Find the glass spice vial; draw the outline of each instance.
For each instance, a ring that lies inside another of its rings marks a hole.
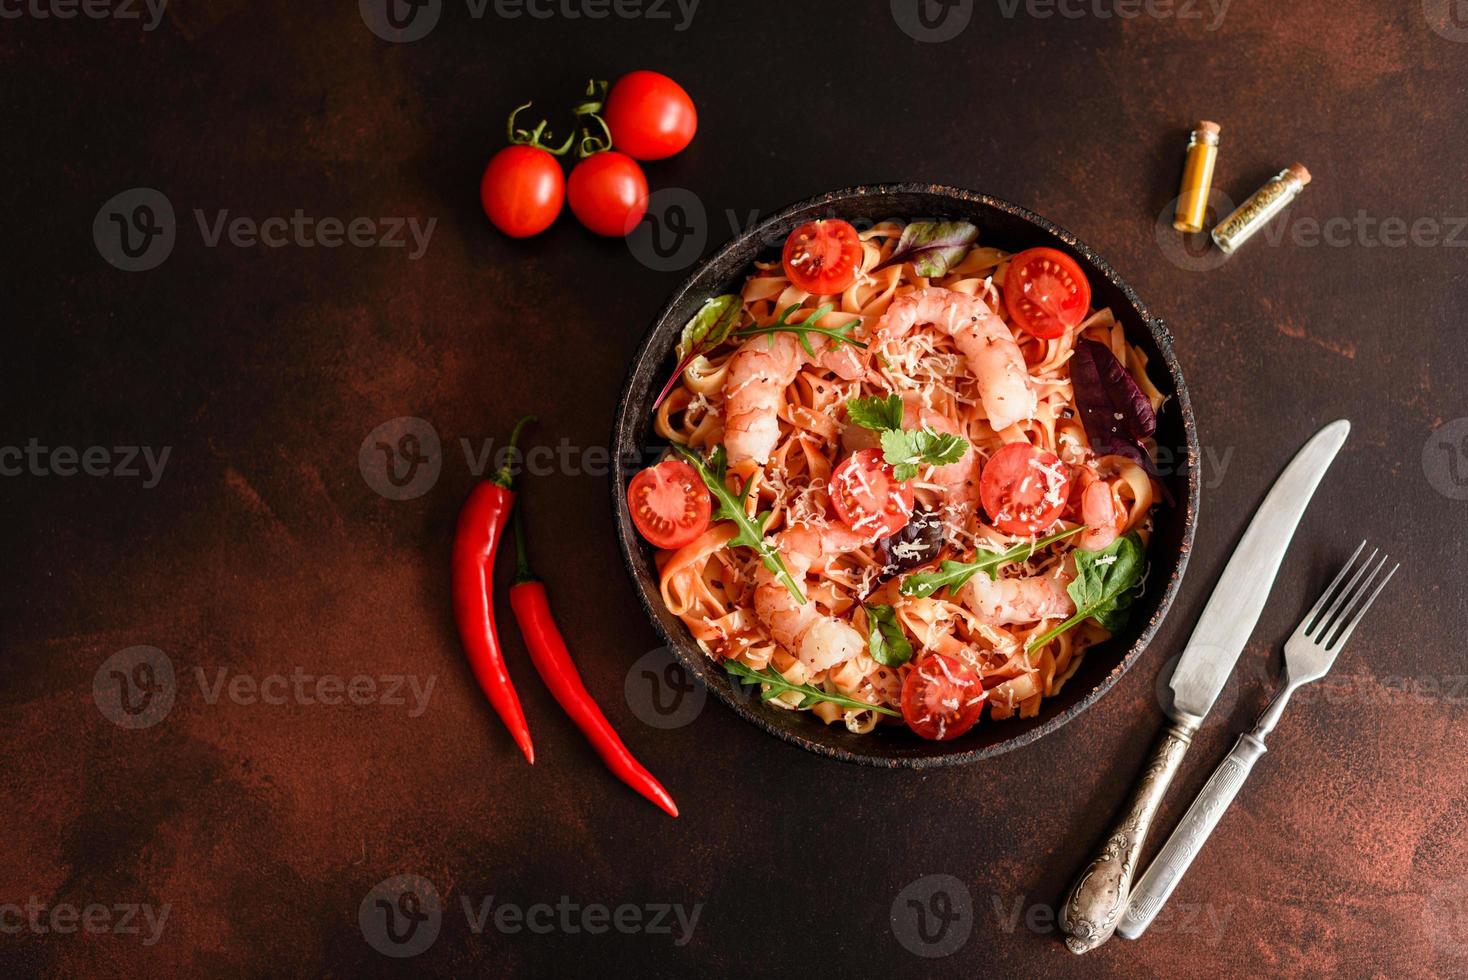
[[[1221,127],[1216,122],[1201,120],[1194,126],[1188,146],[1184,171],[1173,224],[1177,231],[1192,233],[1202,231],[1218,150]]]
[[[1213,229],[1212,240],[1226,254],[1231,253],[1267,224],[1295,199],[1311,180],[1310,172],[1302,164],[1294,163],[1267,182]]]

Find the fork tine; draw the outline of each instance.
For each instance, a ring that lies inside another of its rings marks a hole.
[[[1336,635],[1325,647],[1333,653],[1338,651],[1350,637],[1356,626],[1390,579],[1400,567],[1399,563],[1391,568],[1360,603],[1350,620],[1338,631]],[[1382,561],[1372,573],[1373,579],[1387,561],[1387,557],[1383,556]]]
[[[1346,605],[1346,600],[1351,596],[1362,576],[1376,559],[1379,549],[1373,549],[1372,553],[1365,561],[1355,568],[1354,573],[1318,620],[1306,634],[1317,639],[1335,626]]]
[[[1373,563],[1379,568],[1386,560],[1384,555],[1378,564],[1377,559],[1379,549],[1373,548],[1372,552],[1354,572],[1324,615],[1321,623],[1314,635],[1314,639],[1323,644],[1325,638],[1337,630],[1352,608],[1361,594],[1367,589],[1376,572]]]
[[[1344,565],[1336,577],[1322,593],[1316,604],[1309,611],[1301,622],[1299,632],[1308,635],[1313,627],[1318,624],[1316,618],[1354,563],[1368,542],[1364,538],[1356,550]]]

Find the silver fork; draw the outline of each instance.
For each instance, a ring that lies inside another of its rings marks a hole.
[[[1291,696],[1299,687],[1324,677],[1353,631],[1399,565],[1395,565],[1378,579],[1388,559],[1375,551],[1360,565],[1356,563],[1366,544],[1364,540],[1286,642],[1284,683],[1261,716],[1252,732],[1243,734],[1209,780],[1159,853],[1134,887],[1127,909],[1115,932],[1128,940],[1140,936],[1153,921],[1227,809],[1257,760],[1266,752],[1265,738],[1274,730]],[[1341,586],[1354,567],[1354,574]]]

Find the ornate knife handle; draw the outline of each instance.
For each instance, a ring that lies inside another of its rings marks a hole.
[[[1198,727],[1195,722],[1175,721],[1159,740],[1121,817],[1098,851],[1078,876],[1062,907],[1061,924],[1068,937],[1065,942],[1071,951],[1078,954],[1089,951],[1109,939],[1127,902],[1140,851],[1160,803],[1184,756]]]

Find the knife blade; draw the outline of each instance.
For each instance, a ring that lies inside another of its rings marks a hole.
[[[1060,911],[1067,947],[1079,955],[1109,940],[1129,899],[1133,874],[1152,820],[1198,728],[1231,673],[1257,621],[1293,534],[1319,483],[1349,433],[1349,421],[1339,419],[1320,430],[1293,458],[1260,505],[1217,583],[1170,680],[1175,702],[1166,709],[1172,721],[1153,751],[1131,796],[1114,827],[1077,877]]]
[[[1231,673],[1260,616],[1278,570],[1300,520],[1319,483],[1347,437],[1351,424],[1342,418],[1324,427],[1298,452],[1261,503],[1217,583],[1175,669],[1169,685],[1175,698],[1168,716],[1197,725],[1206,716]]]

